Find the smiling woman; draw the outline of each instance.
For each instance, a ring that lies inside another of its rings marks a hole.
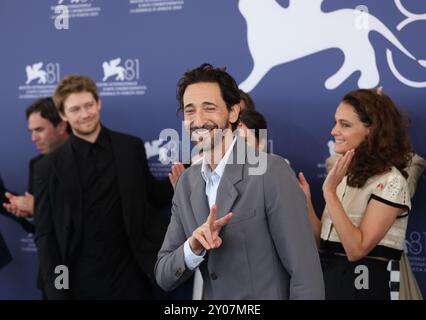
[[[395,105],[389,97],[385,95],[376,93],[370,90],[359,90],[347,94],[343,99],[343,103],[352,108],[352,114],[357,116],[359,120],[353,125],[357,125],[357,134],[350,140],[358,146],[353,145],[352,148],[356,148],[356,154],[349,168],[348,175],[349,185],[353,187],[362,187],[367,179],[377,174],[381,174],[389,171],[391,167],[396,167],[406,178],[407,174],[404,170],[414,154],[408,139],[407,128],[407,123]],[[336,147],[336,153],[343,153],[350,149],[344,149],[339,152],[339,147]],[[357,140],[359,135],[366,137],[361,141]],[[336,118],[338,113],[339,109],[336,112]]]
[[[335,139],[335,152],[341,154],[346,152],[357,147],[364,140],[365,140],[369,133],[370,132],[371,120],[365,118],[365,122],[362,122],[353,107],[349,103],[343,102],[339,105],[336,111],[335,119],[336,123],[331,133]]]
[[[413,155],[403,117],[389,97],[372,90],[358,90],[349,93],[344,96],[335,113],[335,125],[331,132],[335,139],[335,152],[341,155],[329,173],[323,185],[323,192],[326,205],[321,220],[316,216],[310,197],[309,185],[301,172],[299,176],[300,184],[308,199],[309,215],[315,236],[320,249],[327,299],[391,299],[390,276],[388,270],[393,260],[400,260],[403,249],[408,218],[408,212],[411,206],[410,196],[405,169]]]

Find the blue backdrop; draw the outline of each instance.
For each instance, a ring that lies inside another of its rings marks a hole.
[[[30,1],[1,0],[0,5],[0,68],[1,72],[0,93],[0,151],[0,172],[8,188],[21,193],[26,191],[28,161],[37,154],[27,131],[24,110],[36,98],[51,94],[58,81],[66,74],[79,73],[92,77],[98,84],[103,102],[102,122],[113,129],[140,136],[148,143],[153,168],[159,176],[164,173],[164,167],[158,164],[158,136],[163,128],[174,128],[180,131],[180,118],[176,116],[176,82],[184,71],[205,62],[227,67],[244,89],[250,92],[259,110],[267,118],[273,151],[289,159],[295,171],[303,171],[310,180],[317,210],[322,210],[321,187],[325,172],[323,162],[330,154],[328,145],[335,109],[344,93],[355,88],[382,85],[386,91],[411,118],[410,137],[417,153],[426,157],[424,137],[426,89],[426,42],[426,2],[416,0],[365,0],[362,7],[358,0],[299,0],[287,1],[265,0],[49,0]],[[0,230],[12,252],[14,260],[0,271],[0,299],[38,299],[40,293],[35,289],[37,262],[32,236],[24,233],[17,224],[0,215]],[[413,267],[423,291],[426,295],[426,215],[425,184],[423,175],[414,200],[407,235],[407,246]]]

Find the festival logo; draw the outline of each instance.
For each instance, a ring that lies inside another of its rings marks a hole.
[[[400,41],[397,35],[393,32],[377,17],[369,13],[367,6],[360,6],[355,9],[342,9],[329,12],[322,11],[321,6],[324,0],[305,0],[289,1],[289,6],[285,9],[275,0],[239,0],[239,9],[247,23],[247,32],[248,46],[254,62],[253,68],[249,75],[240,85],[241,90],[249,92],[255,88],[266,74],[274,67],[292,62],[328,49],[340,49],[344,55],[343,65],[325,81],[325,86],[329,91],[338,87],[354,73],[359,72],[358,88],[371,88],[377,86],[380,81],[380,75],[376,61],[376,51],[369,38],[370,32],[374,31],[380,34],[393,45],[393,49],[386,49],[387,61],[391,71],[397,79],[407,86],[418,88],[426,88],[426,82],[421,82],[410,80],[401,74],[396,67],[393,59],[392,52],[397,50],[409,58],[417,62],[418,69],[426,67],[426,60],[418,60]],[[426,15],[416,15],[406,10],[402,5],[400,0],[394,0],[397,7],[407,18],[397,26],[398,32],[411,23],[421,20],[426,21]]]
[[[35,99],[48,96],[51,96],[56,86],[60,79],[60,64],[56,62],[43,63],[43,61],[39,61],[25,66],[23,76],[25,76],[24,84],[18,87],[19,95],[19,99]]]
[[[100,96],[124,96],[144,95],[147,89],[147,86],[141,83],[140,68],[140,58],[132,58],[122,59],[121,57],[117,57],[102,62],[102,76],[101,81],[97,83],[100,92]]]

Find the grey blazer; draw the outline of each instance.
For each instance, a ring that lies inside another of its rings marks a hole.
[[[307,213],[306,198],[299,186],[295,174],[283,158],[267,154],[267,171],[262,175],[248,175],[249,164],[227,164],[217,192],[217,219],[232,211],[233,216],[230,222],[222,228],[220,235],[223,241],[221,247],[208,252],[200,266],[204,282],[204,298],[209,299],[324,299],[324,287],[321,267],[310,223]],[[183,245],[196,228],[205,222],[209,213],[208,201],[205,192],[205,183],[201,175],[201,165],[195,165],[186,170],[179,179],[173,200],[172,216],[155,268],[155,274],[158,284],[166,291],[172,290],[190,278],[194,273],[185,266]]]

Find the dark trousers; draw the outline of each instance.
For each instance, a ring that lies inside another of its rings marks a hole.
[[[368,258],[364,258],[358,261],[350,262],[346,256],[335,255],[334,253],[320,253],[321,261],[324,277],[326,300],[390,300],[390,275],[387,266],[388,262]]]

